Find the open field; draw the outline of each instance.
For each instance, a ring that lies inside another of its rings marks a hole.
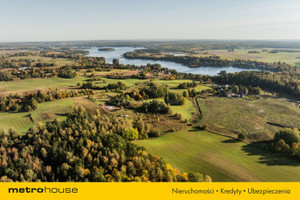
[[[170,105],[170,106],[172,113],[173,114],[178,113],[182,115],[182,119],[184,120],[186,119],[188,120],[192,118],[195,111],[196,111],[194,106],[191,100],[187,100],[187,103],[183,105]],[[164,102],[164,98],[156,98],[155,100]],[[147,100],[143,100],[146,101],[151,101],[154,99],[149,99]]]
[[[21,80],[5,82],[4,81],[0,82],[0,86],[3,90],[2,91],[12,92],[32,90],[50,88],[67,88],[76,86],[78,82],[81,83],[87,80],[89,78],[82,76],[78,76],[71,79],[55,77],[53,78],[47,78],[41,79],[43,78],[29,79]],[[102,77],[101,79],[106,81],[104,84],[103,81],[93,81],[98,86],[104,86],[110,83],[116,83],[120,81],[126,84],[127,87],[131,88],[137,83],[148,81],[149,80],[137,79],[110,79]],[[167,84],[171,89],[171,91],[178,92],[182,93],[185,89],[181,90],[175,88],[181,83],[186,82],[191,82],[188,80],[171,80],[167,81],[158,79],[155,81],[160,84]],[[204,90],[210,87],[203,85],[198,85],[195,89],[198,91]]]
[[[74,64],[74,62],[68,59],[64,58],[55,58],[39,56],[18,56],[16,57],[10,57],[10,59],[30,59],[34,60],[33,64],[35,64],[39,62],[42,63],[54,63],[56,64],[55,67],[59,67],[64,65],[73,64]]]
[[[139,83],[147,81],[148,80],[138,79],[114,79],[102,78],[100,79],[107,81],[104,83],[101,81],[94,81],[94,83],[98,86],[105,86],[110,83],[115,83],[119,82],[119,81],[124,83],[126,86],[126,87],[130,88],[135,86],[137,82],[138,83]]]
[[[4,82],[0,82],[0,87],[5,88],[7,92],[16,92],[33,90],[49,88],[67,88],[76,86],[76,85],[79,81],[80,83],[87,79],[87,78],[80,76],[71,79],[61,78],[56,77],[54,78],[48,78],[40,79],[42,78],[33,79],[29,79],[14,81]]]
[[[104,111],[103,107],[101,106],[99,101],[93,102],[89,100],[87,96],[81,96],[73,98],[76,105],[79,106],[83,106],[89,113],[93,113],[95,114],[97,109],[102,113],[103,113],[107,114],[106,113],[108,112]]]
[[[275,53],[263,52],[263,49],[235,49],[234,52],[229,52],[226,50],[212,50],[202,51],[198,53],[193,55],[194,56],[210,56],[214,55],[219,56],[223,59],[228,59],[232,60],[237,59],[245,59],[261,61],[270,63],[277,62],[283,62],[294,65],[296,63],[300,62],[300,52],[281,52]],[[257,51],[260,53],[248,53],[248,51]],[[271,49],[264,49],[267,50],[273,50]]]
[[[186,119],[188,120],[192,118],[193,114],[195,111],[195,107],[194,107],[192,102],[189,100],[186,101],[188,102],[184,105],[178,105],[170,106],[173,113],[178,113],[182,115],[182,119],[184,120]]]
[[[9,113],[5,112],[6,113],[2,112],[0,114],[0,125],[1,129],[8,129],[12,127],[14,127],[19,133],[24,134],[28,129],[34,125],[38,124],[40,122],[44,122],[53,120],[55,118],[62,120],[66,118],[65,114],[71,111],[73,106],[75,106],[75,104],[74,99],[70,98],[66,99],[60,100],[55,101],[42,103],[38,105],[38,109],[30,112]],[[33,118],[34,122],[29,118],[29,114],[31,114],[32,118]]]
[[[282,99],[266,97],[262,97],[258,100],[234,99],[221,98],[217,97],[214,97],[205,99],[197,98],[204,116],[201,122],[203,124],[207,124],[210,130],[224,133],[236,137],[235,134],[242,133],[254,140],[272,139],[274,134],[278,129],[278,127],[269,125],[266,123],[268,122],[280,124],[289,127],[295,127],[300,128],[300,109],[295,103],[291,103]]]
[[[22,52],[28,52],[28,50],[19,50],[13,49],[15,50],[4,49],[0,48],[0,55],[11,54]]]
[[[103,77],[101,79],[106,81],[106,83],[104,83],[101,81],[94,81],[95,84],[99,86],[104,86],[108,84],[109,83],[116,83],[120,81],[124,83],[128,87],[130,88],[135,86],[137,82],[138,83],[141,83],[147,81],[149,81],[149,79],[110,79]],[[188,89],[177,89],[177,87],[180,83],[189,82],[193,82],[190,80],[184,80],[186,79],[180,80],[169,80],[155,79],[155,83],[156,82],[159,84],[167,85],[169,87],[170,91],[175,92],[181,93]],[[197,85],[195,88],[196,91],[200,91],[208,89],[210,89],[209,85]]]
[[[72,110],[75,105],[83,106],[87,112],[95,114],[97,110],[107,117],[93,118],[96,123],[101,122],[101,126],[96,127],[100,133],[113,131],[119,134],[124,130],[134,127],[139,129],[139,138],[150,138],[146,140],[138,140],[133,142],[146,148],[149,153],[160,156],[173,167],[185,172],[197,172],[211,176],[214,181],[300,181],[300,161],[286,155],[275,153],[269,150],[268,141],[272,139],[275,132],[279,129],[278,125],[300,128],[300,111],[299,104],[283,98],[271,97],[273,90],[256,97],[250,95],[243,98],[220,98],[209,92],[202,94],[197,93],[196,97],[189,97],[185,105],[170,106],[172,113],[159,114],[162,110],[156,111],[150,106],[144,109],[139,108],[144,101],[137,101],[131,106],[118,107],[106,105],[111,96],[129,93],[135,89],[145,87],[145,82],[152,80],[156,83],[166,85],[171,92],[182,93],[189,89],[178,89],[178,84],[186,82],[192,82],[192,80],[162,80],[170,74],[166,70],[159,74],[154,71],[147,73],[148,79],[131,79],[131,75],[139,73],[138,68],[106,71],[94,71],[100,69],[111,69],[110,65],[105,66],[95,63],[96,68],[92,69],[92,61],[84,59],[78,62],[83,63],[76,72],[77,76],[71,79],[54,77],[55,73],[46,77],[53,77],[19,80],[22,76],[13,75],[17,80],[6,82],[0,82],[0,97],[16,93],[22,95],[27,91],[31,93],[50,88],[57,88],[63,90],[75,90],[80,89],[79,85],[90,80],[98,87],[92,87],[93,93],[88,95],[66,98],[69,94],[63,94],[52,95],[52,99],[60,98],[60,95],[63,99],[39,104],[36,110],[29,112],[3,112],[10,110],[18,110],[14,103],[25,105],[29,103],[21,97],[15,96],[8,100],[2,98],[0,117],[0,129],[15,128],[19,134],[23,135],[30,127],[56,119],[64,120]],[[260,49],[256,49],[260,53],[248,53],[248,50],[237,50],[230,52],[223,50],[196,51],[192,56],[203,56],[218,55],[222,58],[233,59],[249,59],[269,62],[290,60],[288,63],[296,63],[300,57],[300,53],[280,53],[271,54]],[[10,59],[29,58],[37,62],[54,63],[58,66],[74,63],[79,60],[56,59],[34,56],[24,57],[14,57]],[[198,80],[194,89],[198,92],[212,88],[214,83],[210,84],[200,84]],[[108,84],[122,82],[126,85],[126,89],[113,89],[109,90],[105,88]],[[160,88],[150,87],[148,96],[159,96],[156,101],[164,101],[163,95],[157,95],[155,90],[164,91]],[[245,134],[247,138],[245,142],[237,142],[236,138],[239,133]],[[127,79],[110,79],[105,76],[109,73],[127,77],[110,76],[114,78],[123,78],[130,77]],[[48,99],[44,94],[34,96],[39,102]],[[68,74],[63,77],[73,77],[75,70],[65,69]],[[147,99],[146,95],[141,92],[140,99],[144,99],[148,102],[155,99]],[[81,120],[85,124],[89,122],[78,117],[74,124]],[[11,80],[6,74],[2,74],[3,80]],[[77,130],[75,126],[69,123],[70,129]],[[121,96],[115,100],[123,101],[125,97]],[[181,114],[182,118],[180,119],[175,113]],[[207,127],[206,131],[201,131],[202,127]],[[78,143],[73,140],[72,145]],[[297,147],[293,144],[295,152]]]
[[[180,83],[189,82],[193,82],[190,80],[158,80],[158,83],[166,85],[172,89],[176,89],[177,91],[177,87]]]
[[[300,162],[279,154],[274,153],[257,146],[251,145],[247,145],[243,143],[237,143],[233,140],[229,138],[204,131],[183,130],[175,133],[170,133],[159,138],[137,141],[137,144],[145,147],[147,151],[154,155],[158,155],[164,158],[164,160],[182,171],[187,171],[198,172],[210,175],[214,181],[300,181]]]

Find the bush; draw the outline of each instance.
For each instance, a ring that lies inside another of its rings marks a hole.
[[[174,116],[176,119],[181,120],[182,118],[182,114],[179,113],[175,113]]]
[[[188,96],[188,95],[187,91],[183,91],[183,97],[187,98]]]
[[[241,134],[238,134],[238,138],[236,138],[240,141],[245,141],[246,137],[243,133],[239,133]]]
[[[77,76],[77,74],[75,70],[74,70],[70,67],[65,67],[67,68],[63,69],[60,71],[58,76],[64,78],[73,78]]]
[[[83,89],[98,89],[97,86],[95,86],[94,82],[88,81],[90,82],[83,83],[81,87]]]
[[[134,140],[138,139],[138,130],[135,128],[127,128],[129,129],[124,129],[123,132],[123,137],[129,140]]]
[[[175,128],[171,128],[170,132],[176,132],[178,130]]]
[[[165,103],[170,103],[170,105],[182,105],[186,104],[187,100],[187,99],[180,94],[179,93],[175,93],[169,92],[165,97]]]
[[[164,85],[157,84],[153,82],[149,82],[141,89],[140,94],[146,94],[141,96],[143,96],[147,95],[149,99],[154,98],[160,98],[165,96],[168,92],[168,88]]]
[[[148,136],[151,137],[159,137],[161,134],[160,130],[156,128],[154,129],[152,128],[149,133]]]
[[[107,85],[107,89],[118,89],[122,90],[126,89],[126,85],[123,83],[119,81],[120,82],[114,83],[110,83]]]
[[[12,74],[10,74],[6,72],[0,72],[0,81],[12,81],[13,79],[11,75]]]
[[[197,126],[194,128],[201,130],[206,130],[207,129],[207,125],[205,124],[201,126]]]
[[[96,98],[92,95],[88,95],[88,99],[93,102],[97,101],[96,100]]]
[[[191,171],[188,175],[188,178],[190,182],[196,182],[203,181],[203,175],[199,173],[193,173]]]
[[[196,82],[192,81],[194,82],[187,82],[181,83],[176,87],[179,89],[185,89],[193,87],[196,87],[197,86]]]
[[[299,132],[299,130],[295,129],[285,128],[281,130],[277,131],[274,137],[274,142],[276,143],[281,139],[287,144],[288,144],[291,148],[293,143],[299,143],[300,139]]]
[[[170,111],[170,107],[166,104],[163,102],[155,100],[148,102],[144,102],[140,108],[140,109],[142,112],[151,113],[169,113]]]

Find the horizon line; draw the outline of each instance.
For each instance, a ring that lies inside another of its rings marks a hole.
[[[149,42],[154,41],[158,42],[171,41],[274,41],[281,41],[290,42],[295,41],[300,42],[300,39],[183,39],[177,38],[179,39],[99,39],[83,40],[77,39],[79,40],[40,40],[32,41],[33,40],[26,41],[0,41],[0,44],[13,43],[47,43],[66,42],[91,42],[110,41],[139,41],[137,42],[145,41]]]

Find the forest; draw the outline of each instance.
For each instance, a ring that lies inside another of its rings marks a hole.
[[[132,121],[122,120],[108,116],[102,116],[98,109],[95,115],[87,113],[83,107],[75,107],[74,111],[70,113],[67,119],[62,122],[55,120],[47,124],[40,124],[32,128],[23,136],[19,136],[15,130],[10,129],[8,134],[1,132],[0,137],[1,144],[0,151],[1,160],[0,173],[0,181],[58,181],[62,182],[69,181],[94,181],[98,182],[113,181],[119,182],[144,181],[142,182],[153,181],[157,182],[164,181],[196,182],[203,181],[212,181],[209,176],[198,173],[185,173],[173,168],[167,163],[160,158],[147,153],[144,149],[130,142],[130,140],[135,139],[134,134],[139,134],[136,129],[132,129]]]

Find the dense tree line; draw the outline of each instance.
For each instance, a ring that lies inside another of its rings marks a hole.
[[[30,53],[28,53],[24,52],[24,55],[20,52],[21,53],[18,53],[6,56],[1,56],[0,59],[0,69],[9,68],[13,68],[17,69],[22,68],[41,67],[54,67],[55,65],[55,63],[48,63],[42,62],[39,60],[37,61],[30,58],[19,58],[17,59],[12,57],[18,56],[22,56],[21,55],[26,56],[30,56]],[[36,55],[35,53],[34,55]]]
[[[85,95],[93,95],[95,91],[89,90],[82,90],[74,91],[76,90],[68,91],[61,91],[49,90],[45,92],[44,92],[40,90],[36,93],[32,92],[27,93],[22,96],[17,96],[19,95],[4,97],[0,98],[0,111],[5,112],[28,112],[34,110],[38,108],[38,103],[46,102],[51,101],[57,100],[65,98],[80,96]]]
[[[11,71],[0,72],[0,81],[12,81],[15,79],[21,79],[40,78],[46,78],[52,77],[57,75],[57,69],[55,68],[46,68],[42,67],[40,68],[36,68],[30,67],[32,68],[24,68],[9,70]]]
[[[232,86],[227,85],[225,86],[220,86],[216,88],[213,89],[218,91],[215,91],[217,95],[224,96],[230,92],[232,92],[236,94],[249,95],[260,95],[262,91],[260,87],[259,86],[255,86],[247,85],[249,86],[239,85],[230,85]]]
[[[297,72],[294,73],[296,74],[282,73],[257,72],[248,72],[244,71],[246,72],[234,73],[235,74],[227,73],[223,73],[218,76],[213,77],[212,80],[217,83],[224,84],[234,84],[247,86],[251,85],[252,86],[258,86],[262,88],[263,89],[267,89],[276,92],[284,92],[296,97],[300,97],[300,72],[298,76]]]
[[[23,52],[18,52],[7,55],[10,57],[14,57],[27,56],[37,56],[38,54],[38,52],[34,51],[30,52],[32,51],[27,51]]]
[[[1,58],[0,56],[0,69],[9,68],[20,68],[31,67],[33,66],[33,62],[35,62],[31,59],[10,59],[7,57],[2,56]]]
[[[187,82],[181,83],[176,87],[179,89],[184,89],[193,88],[197,86],[197,84],[194,80],[193,82]]]
[[[135,139],[136,129],[132,128],[128,121],[116,118],[111,118],[105,115],[103,117],[98,110],[95,115],[89,114],[81,107],[76,107],[74,112],[70,113],[66,121],[60,122],[56,120],[45,125],[41,124],[32,128],[23,136],[18,135],[12,128],[8,133],[0,132],[0,181],[44,181],[42,182],[69,181],[83,182],[90,181],[102,182],[111,181],[121,181],[125,182],[138,181],[211,181],[210,176],[204,176],[199,173],[182,173],[178,170],[173,168],[160,158],[147,153],[144,148],[138,146],[130,142],[130,139]]]
[[[55,58],[53,59],[58,58],[75,59],[80,59],[84,57],[83,55],[85,55],[89,53],[88,51],[81,50],[78,50],[74,51],[65,51],[59,52],[45,51],[41,51],[40,54],[41,56]]]

